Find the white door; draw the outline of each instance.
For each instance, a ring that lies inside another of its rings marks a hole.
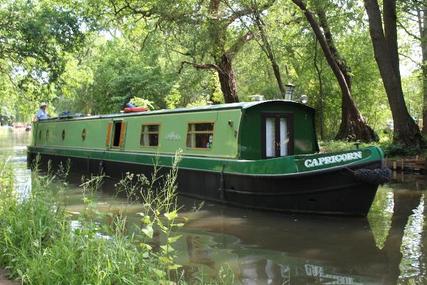
[[[265,128],[264,141],[265,147],[264,152],[266,158],[285,156],[289,155],[290,145],[290,135],[289,120],[288,116],[280,115],[275,116],[268,116],[264,117],[264,130]]]

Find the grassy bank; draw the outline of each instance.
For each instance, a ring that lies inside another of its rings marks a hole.
[[[129,235],[126,217],[122,213],[110,214],[102,214],[97,212],[92,203],[93,192],[100,186],[103,177],[91,177],[82,184],[86,209],[77,218],[67,213],[57,202],[56,196],[61,190],[61,183],[52,183],[52,175],[42,176],[38,172],[33,172],[31,193],[26,197],[21,197],[14,191],[12,169],[5,163],[0,161],[0,267],[7,268],[11,279],[19,279],[25,284],[158,284],[185,283],[182,277],[185,273],[174,261],[175,256],[174,245],[179,236],[175,234],[178,227],[182,226],[178,221],[175,190],[176,168],[163,178],[148,179],[140,175],[136,177],[130,175],[116,185],[121,191],[125,191],[135,196],[143,196],[143,210],[141,214],[141,226]],[[98,222],[107,218],[111,222],[107,223]],[[161,185],[154,190],[154,185]],[[224,283],[220,280],[213,283]]]
[[[320,141],[319,143],[321,152],[332,152],[349,150],[354,149],[358,146],[361,147],[371,146],[374,145],[380,147],[384,151],[385,157],[389,158],[402,157],[412,157],[416,155],[419,155],[423,157],[427,157],[427,150],[423,150],[421,151],[415,148],[405,148],[399,145],[393,143],[389,140],[383,140],[377,143],[360,143],[356,144],[355,142],[337,141],[333,140],[331,141]]]

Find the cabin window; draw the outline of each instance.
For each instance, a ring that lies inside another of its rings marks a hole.
[[[208,148],[206,149],[212,148],[213,141],[214,127],[214,123],[190,123],[189,125],[188,123],[187,143],[187,147],[194,148]]]
[[[156,125],[152,124],[153,125],[142,125],[141,135],[140,140],[140,145],[143,146],[149,146],[154,147],[159,145],[159,126],[157,123]]]
[[[64,131],[63,129],[62,134],[61,136],[63,141],[65,140],[65,129]]]
[[[85,141],[86,137],[86,129],[83,129],[81,135],[82,141]]]

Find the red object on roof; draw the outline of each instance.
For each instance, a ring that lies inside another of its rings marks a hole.
[[[144,112],[149,110],[143,107],[133,107],[131,108],[125,108],[124,111],[125,113],[138,112]]]

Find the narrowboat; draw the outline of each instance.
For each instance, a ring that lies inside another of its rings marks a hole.
[[[201,107],[77,117],[70,116],[34,122],[32,142],[28,149],[28,163],[32,162],[40,154],[42,165],[50,160],[54,164],[64,163],[70,158],[72,171],[96,173],[102,170],[107,176],[121,178],[126,172],[141,173],[150,176],[154,161],[163,169],[171,168],[176,151],[183,151],[178,173],[178,193],[200,199],[255,209],[290,212],[344,215],[366,215],[373,201],[379,184],[384,183],[390,174],[383,168],[383,151],[375,146],[334,153],[320,153],[315,130],[315,110],[303,104],[285,100],[275,100],[213,105]]]

